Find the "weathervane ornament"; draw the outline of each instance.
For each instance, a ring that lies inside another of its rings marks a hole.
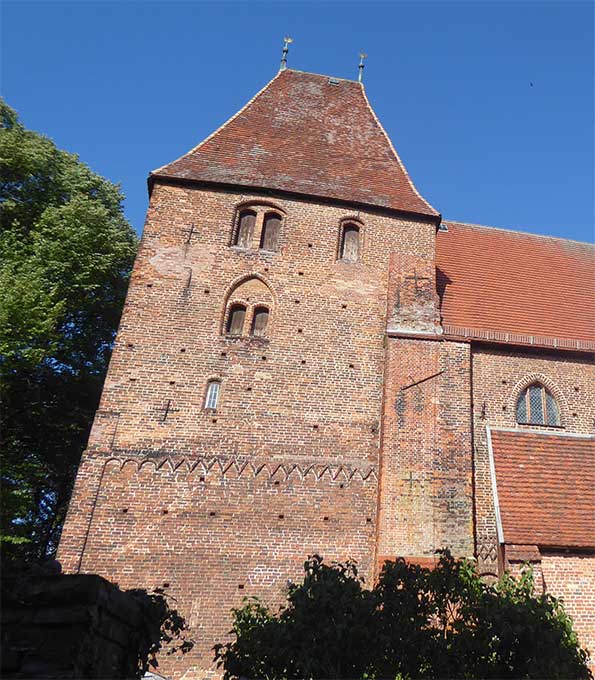
[[[363,71],[365,67],[364,60],[366,59],[368,55],[362,51],[359,52],[360,60],[358,68],[358,82],[362,83],[363,81]]]
[[[282,53],[282,57],[280,65],[280,71],[284,71],[287,67],[287,54],[289,49],[289,45],[294,41],[291,37],[286,36],[284,39],[284,45]]]

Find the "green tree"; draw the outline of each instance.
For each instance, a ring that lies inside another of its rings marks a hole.
[[[40,559],[55,551],[76,471],[98,401],[122,307],[136,247],[136,236],[124,217],[122,207],[123,195],[118,187],[93,172],[74,155],[57,148],[49,138],[24,128],[14,111],[0,100],[0,368],[2,479],[2,509],[1,536],[4,558]]]
[[[375,588],[365,589],[353,563],[325,565],[319,556],[306,560],[303,584],[290,586],[286,604],[275,614],[256,598],[246,600],[243,607],[233,610],[232,642],[215,646],[215,658],[228,679],[241,677],[274,679],[291,678],[396,678],[400,680],[419,678],[572,678],[589,679],[588,654],[580,646],[570,620],[559,601],[548,595],[534,596],[533,574],[528,569],[517,581],[506,574],[495,586],[484,583],[469,560],[456,560],[445,550],[434,570],[406,564],[403,560],[385,563]]]

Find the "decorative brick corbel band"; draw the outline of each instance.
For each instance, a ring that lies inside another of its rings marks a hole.
[[[293,478],[303,480],[310,478],[317,481],[376,481],[377,477],[375,466],[358,467],[350,465],[317,463],[278,463],[269,461],[241,459],[237,457],[217,456],[200,456],[191,458],[187,457],[146,455],[141,456],[122,453],[108,458],[105,463],[107,472],[116,469],[121,472],[127,468],[137,473],[147,469],[156,472],[173,474],[178,473],[205,476],[209,474],[237,478],[246,477],[271,479],[275,477],[288,481]],[[88,458],[92,458],[94,454],[89,454]]]

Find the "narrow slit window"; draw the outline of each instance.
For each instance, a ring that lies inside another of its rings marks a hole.
[[[215,380],[207,382],[207,390],[205,400],[205,404],[204,408],[210,410],[216,410],[218,403],[220,388],[220,382]]]
[[[264,307],[259,307],[255,309],[252,325],[251,335],[257,337],[265,337],[267,333],[267,329],[269,316],[269,310]]]
[[[244,248],[248,248],[251,246],[256,219],[256,212],[246,210],[240,213],[238,226],[234,245],[236,245]]]
[[[267,251],[277,251],[281,221],[281,219],[279,215],[275,213],[267,213],[265,216],[261,235],[260,248]]]
[[[360,242],[360,228],[353,224],[348,224],[344,226],[343,231],[341,245],[341,259],[350,262],[357,262],[359,258]]]
[[[227,322],[226,333],[233,336],[241,336],[243,332],[246,309],[245,305],[233,305],[230,310]]]
[[[517,402],[516,411],[516,420],[520,424],[559,426],[561,424],[559,407],[553,395],[540,383],[534,383],[526,388],[520,395]]]

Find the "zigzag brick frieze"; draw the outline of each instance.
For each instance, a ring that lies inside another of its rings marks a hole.
[[[117,469],[121,472],[128,465],[133,466],[138,473],[147,468],[152,468],[154,472],[163,472],[193,474],[198,472],[204,474],[214,473],[226,477],[240,477],[244,476],[272,478],[278,476],[286,480],[296,477],[302,480],[310,477],[318,481],[326,479],[330,481],[348,481],[359,480],[364,482],[377,480],[377,474],[374,466],[362,467],[340,464],[310,463],[271,463],[271,461],[258,461],[222,456],[202,457],[191,459],[184,457],[162,456],[136,456],[124,455],[112,456],[105,461],[106,471]]]

